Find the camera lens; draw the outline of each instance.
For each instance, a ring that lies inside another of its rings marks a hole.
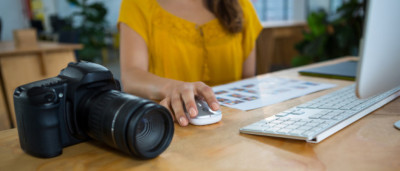
[[[82,110],[80,113],[79,124],[91,138],[101,141],[122,151],[131,155],[144,159],[148,159],[156,157],[164,151],[169,145],[172,139],[174,131],[173,121],[170,114],[167,109],[160,105],[149,100],[138,97],[115,90],[110,90],[86,99],[81,102]]]
[[[145,151],[150,151],[150,150],[155,148],[157,144],[161,142],[165,130],[164,129],[165,125],[161,117],[157,114],[146,114],[139,122],[136,129],[134,140],[137,145],[138,149],[141,149]],[[153,143],[148,143],[150,142],[155,142]]]

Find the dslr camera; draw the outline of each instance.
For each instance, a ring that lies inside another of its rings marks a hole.
[[[20,86],[14,91],[14,100],[18,131],[21,148],[28,154],[39,157],[48,158],[60,155],[63,147],[73,145],[91,139],[95,139],[130,155],[143,159],[148,159],[156,157],[168,147],[172,139],[174,131],[174,126],[172,118],[168,110],[162,106],[152,101],[121,92],[121,88],[119,83],[108,69],[98,64],[86,62],[68,63],[66,68],[62,70],[58,76]]]

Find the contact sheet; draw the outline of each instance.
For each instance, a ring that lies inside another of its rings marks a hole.
[[[257,78],[248,79],[214,87],[213,86],[213,90],[215,94],[217,99],[220,103],[222,105],[242,110],[249,110],[281,102],[290,99],[322,90],[334,87],[337,85],[332,84],[312,82],[308,81],[298,80],[289,78],[273,77],[255,77]]]

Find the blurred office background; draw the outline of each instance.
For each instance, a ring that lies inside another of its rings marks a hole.
[[[353,47],[358,41],[358,35],[362,28],[358,25],[352,25],[346,22],[361,24],[358,17],[362,17],[362,0],[251,0],[265,28],[264,33],[269,31],[270,35],[264,34],[264,40],[259,42],[260,46],[275,45],[270,47],[269,52],[262,51],[258,53],[276,59],[275,63],[260,64],[258,67],[266,66],[267,69],[262,69],[257,73],[262,73],[319,61],[345,55],[356,55],[357,47]],[[118,51],[119,34],[116,26],[121,0],[1,0],[0,5],[0,37],[1,41],[13,41],[13,30],[32,27],[37,30],[39,41],[51,41],[65,43],[80,43],[84,45],[83,49],[76,52],[78,58],[103,64],[112,68],[113,72],[119,73],[118,65],[119,57]],[[290,34],[287,29],[297,30]],[[337,9],[346,8],[338,14]],[[341,50],[349,45],[350,49]],[[332,36],[334,31],[336,35]]]
[[[13,92],[18,86],[35,81],[55,76],[70,62],[78,59],[96,62],[102,64],[110,69],[116,79],[120,79],[119,54],[119,34],[116,26],[121,0],[0,0],[0,120],[0,130],[12,128],[16,126],[13,102]],[[357,55],[359,42],[362,33],[364,6],[363,0],[251,0],[262,23],[263,29],[259,36],[256,49],[257,53],[256,72],[260,74],[349,55]]]

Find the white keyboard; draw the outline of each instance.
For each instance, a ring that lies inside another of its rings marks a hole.
[[[355,95],[355,84],[331,93],[308,102],[269,117],[239,129],[241,133],[287,138],[303,140],[310,142],[317,143],[368,114],[396,98],[396,97],[400,96],[400,86],[382,94],[366,99],[358,99]]]

